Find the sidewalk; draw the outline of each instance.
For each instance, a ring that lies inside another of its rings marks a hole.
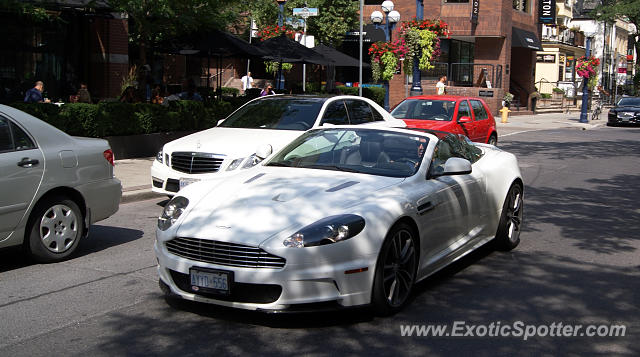
[[[565,128],[574,128],[578,130],[589,130],[602,126],[606,124],[606,112],[600,115],[600,119],[594,122],[584,123],[579,122],[580,113],[555,113],[509,117],[508,123],[500,123],[500,116],[496,116],[496,121],[499,138],[498,142],[500,142],[500,137],[508,136],[523,132],[554,129]],[[122,181],[123,192],[121,202],[124,203],[148,199],[165,197],[151,191],[150,169],[155,157],[147,158],[115,160],[115,176]]]

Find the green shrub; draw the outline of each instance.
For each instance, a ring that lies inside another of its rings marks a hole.
[[[364,87],[362,91],[363,97],[368,98],[372,100],[381,106],[383,106],[384,102],[385,90],[383,87]],[[342,94],[347,95],[358,95],[359,93],[358,87],[354,87],[338,86],[337,88]]]
[[[60,108],[59,115],[60,119],[61,119],[59,128],[64,128],[64,131],[70,135],[79,136],[85,136],[89,133],[95,133],[96,131],[95,119],[97,115],[98,109],[97,105],[82,103],[68,103],[70,104],[65,104]],[[89,136],[96,136],[95,134]]]
[[[223,96],[236,97],[239,95],[239,90],[238,88],[228,87],[222,87],[221,90]]]
[[[541,93],[541,98],[544,99],[550,99],[552,97],[551,94],[547,93]]]
[[[555,87],[551,90],[555,93],[558,93],[563,94],[566,92],[561,88]]]

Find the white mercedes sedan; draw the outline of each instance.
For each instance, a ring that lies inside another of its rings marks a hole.
[[[472,143],[464,136],[432,131],[346,126],[310,130],[258,166],[223,181],[193,183],[168,202],[159,218],[155,245],[161,289],[168,295],[201,302],[253,310],[290,311],[363,305],[372,305],[378,314],[387,315],[399,311],[408,300],[415,284],[488,242],[494,241],[498,248],[508,250],[518,246],[523,214],[523,182],[515,156],[490,145]]]
[[[192,134],[165,144],[163,148],[157,155],[151,169],[152,191],[162,194],[173,195],[188,184],[202,180],[218,179],[254,166],[287,144],[310,128],[326,126],[357,124],[383,126],[406,127],[405,122],[396,119],[374,102],[366,98],[353,96],[295,96],[275,95],[257,98],[245,104],[213,128]]]

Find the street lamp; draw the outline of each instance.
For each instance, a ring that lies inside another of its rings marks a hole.
[[[284,18],[284,6],[287,0],[276,0],[276,3],[277,1],[279,7],[278,24],[279,26],[283,26]]]
[[[284,88],[284,79],[282,71],[282,65],[280,61],[278,64],[276,87],[277,90],[283,90]],[[278,4],[279,8],[278,21],[278,26],[282,27],[284,22],[284,6],[287,0],[275,0]]]
[[[421,50],[419,50],[418,53],[414,54],[413,65],[413,81],[411,89],[411,96],[423,94],[421,83],[421,72],[419,68],[419,60],[421,56]],[[423,0],[416,0],[416,19],[419,21],[423,20],[423,16],[424,10]]]
[[[394,2],[387,0],[380,5],[382,10],[386,16],[386,26],[382,27],[385,34],[385,38],[387,42],[391,41],[391,37],[394,26],[395,27],[396,23],[400,21],[400,13],[394,9]],[[372,12],[370,17],[377,29],[383,23],[384,17],[383,13],[377,10]],[[385,92],[384,105],[385,110],[389,111],[389,82],[385,80],[384,83]]]
[[[581,107],[581,112],[579,122],[582,123],[588,123],[588,116],[587,112],[588,106],[589,91],[588,86],[588,78],[583,78],[582,102]],[[591,37],[587,37],[586,42],[586,52],[585,57],[589,59],[590,53],[591,41]]]

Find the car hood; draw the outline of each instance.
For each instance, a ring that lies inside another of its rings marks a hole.
[[[624,111],[633,112],[640,112],[640,106],[617,106],[613,108],[613,109],[618,112],[626,112]]]
[[[269,144],[273,147],[274,152],[278,150],[305,132],[303,131],[260,129],[229,128],[219,127],[215,127],[199,132],[195,133],[173,141],[164,146],[165,153],[171,153],[176,151],[199,152],[211,153],[230,156],[232,158],[244,157],[255,153],[257,148],[262,145]]]
[[[450,121],[438,120],[426,120],[408,119],[404,119],[404,121],[407,125],[407,127],[412,128],[432,129],[436,130],[440,130],[451,126],[454,122]]]
[[[383,177],[379,176],[313,169],[270,167],[262,167],[245,172],[214,186],[205,182],[199,184],[188,191],[186,196],[193,202],[198,201],[192,208],[188,209],[178,230],[178,236],[222,241],[257,246],[267,239],[285,230],[296,230],[325,217],[337,214],[354,212],[352,207],[361,203],[376,191],[402,182],[405,178]]]

